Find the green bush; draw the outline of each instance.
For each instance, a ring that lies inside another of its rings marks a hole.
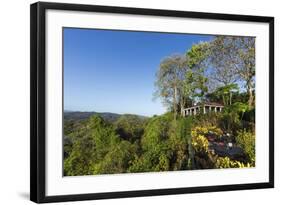
[[[236,141],[237,145],[241,147],[244,151],[247,156],[247,162],[249,162],[253,167],[255,164],[255,134],[251,132],[249,132],[244,129],[245,130],[239,131],[238,132],[238,136],[237,134]]]
[[[207,127],[214,126],[218,127],[220,126],[222,113],[218,112],[209,112],[205,114],[201,113],[197,115],[193,116],[193,127],[199,126],[203,127]]]
[[[197,135],[193,137],[192,138],[192,143],[193,149],[194,149],[196,153],[200,153],[203,154],[208,152],[208,146],[209,144],[207,138],[202,135]]]
[[[232,160],[228,157],[218,157],[215,164],[215,168],[241,168],[250,167],[250,164],[249,163],[245,164],[241,162],[236,160]]]

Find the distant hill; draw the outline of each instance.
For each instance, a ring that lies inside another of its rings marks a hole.
[[[88,118],[93,115],[97,115],[102,117],[103,119],[107,121],[112,122],[116,121],[118,118],[122,116],[122,114],[119,114],[107,112],[89,112],[71,111],[64,111],[64,119],[67,120],[83,120]],[[138,115],[134,115],[144,119],[148,117]],[[125,114],[123,115],[127,115],[129,114]]]

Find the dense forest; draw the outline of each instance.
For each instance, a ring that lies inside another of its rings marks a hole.
[[[215,36],[211,41],[194,44],[186,53],[172,55],[164,58],[159,64],[155,79],[155,89],[154,98],[160,98],[168,110],[165,114],[148,117],[129,114],[124,115],[91,113],[71,115],[71,112],[65,112],[64,125],[64,176],[146,172],[227,168],[255,167],[255,37]],[[205,113],[201,110],[196,113],[186,115],[184,110],[189,107],[204,105],[204,103],[216,103],[222,105],[223,109],[219,112],[211,111]]]

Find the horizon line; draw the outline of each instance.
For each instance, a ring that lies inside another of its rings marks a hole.
[[[81,112],[83,113],[88,112],[92,113],[90,112],[101,113],[108,113],[112,114],[125,115],[136,115],[140,116],[151,117],[155,115],[161,115],[166,113],[167,111],[160,114],[150,114],[152,115],[143,114],[127,113],[112,112],[108,111],[95,111],[91,110],[93,111],[86,110],[88,111],[76,110],[69,110],[67,109],[62,111],[65,113],[66,112]]]

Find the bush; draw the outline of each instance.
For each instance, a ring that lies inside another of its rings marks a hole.
[[[217,136],[221,136],[223,133],[223,131],[219,128],[215,126],[211,126],[210,125],[206,126],[196,126],[196,127],[192,129],[192,135],[195,136],[199,134],[204,135],[211,133]]]
[[[249,110],[249,106],[247,104],[239,102],[236,102],[231,105],[224,107],[222,116],[221,120],[221,124],[224,129],[228,132],[234,134],[238,131],[237,130],[241,129],[243,126],[242,120],[245,113],[246,112]]]
[[[222,113],[218,112],[209,112],[205,114],[201,113],[197,115],[193,116],[193,124],[194,126],[207,127],[214,126],[219,127],[221,121],[221,117]]]
[[[236,141],[237,145],[241,147],[244,151],[247,156],[247,162],[249,162],[253,167],[255,164],[255,134],[251,132],[249,132],[244,129],[245,130],[239,131],[238,132],[238,136],[237,134]]]
[[[193,136],[192,139],[192,143],[193,149],[196,151],[194,152],[201,153],[207,153],[208,151],[208,145],[209,145],[208,141],[205,136],[198,134],[200,135]]]
[[[235,160],[230,160],[230,158],[228,157],[218,157],[215,164],[215,168],[241,168],[250,167],[250,164],[249,163],[245,164],[239,161]]]

